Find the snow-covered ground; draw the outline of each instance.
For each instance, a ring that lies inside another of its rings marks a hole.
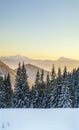
[[[79,110],[77,109],[0,109],[0,130],[79,130]]]

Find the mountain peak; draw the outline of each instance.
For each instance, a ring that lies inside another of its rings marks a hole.
[[[56,61],[76,61],[76,60],[69,58],[63,56],[61,57]]]

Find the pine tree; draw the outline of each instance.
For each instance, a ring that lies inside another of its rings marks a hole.
[[[17,88],[18,90],[20,85],[21,87],[21,63],[19,63],[17,71],[16,79],[15,90],[15,92]]]
[[[60,82],[62,77],[61,72],[61,68],[59,66],[58,70],[58,74],[57,81]]]
[[[54,81],[56,77],[56,74],[54,64],[53,65],[51,75],[51,80]]]
[[[61,83],[62,79],[61,72],[61,68],[58,68],[58,75],[57,79],[53,82],[51,83],[52,89],[51,87],[50,100],[50,108],[58,108],[58,104],[61,90],[62,82]]]
[[[50,108],[58,108],[59,99],[62,85],[61,82],[59,83],[57,85],[57,83],[52,86],[52,89],[50,95]]]
[[[10,108],[11,106],[12,94],[11,83],[10,79],[10,75],[8,73],[7,78],[6,76],[1,87],[1,94],[0,101],[2,105],[0,107],[5,108]]]
[[[20,105],[20,100],[21,86],[21,64],[19,62],[18,67],[15,81],[15,86],[14,90],[13,97],[12,107],[16,107],[15,108],[20,106],[19,103]]]
[[[35,82],[35,86],[37,86],[37,88],[40,84],[40,74],[38,69],[36,76]]]
[[[79,67],[78,69],[74,69],[72,74],[71,75],[70,79],[71,79],[72,84],[73,88],[72,86],[73,89],[73,91],[74,99],[73,97],[74,107],[77,108],[79,107]]]
[[[22,89],[24,97],[24,103],[23,107],[30,107],[30,94],[29,87],[27,79],[28,77],[26,71],[26,69],[24,64],[23,62],[21,75],[22,79]]]
[[[42,68],[41,73],[40,80],[40,84],[43,85],[44,83],[44,70]]]
[[[33,93],[36,93],[33,99],[34,99],[34,107],[37,106],[35,107],[41,108],[45,108],[45,103],[46,99],[45,94],[45,89],[44,76],[44,70],[41,70],[41,76],[39,72],[40,71],[37,71],[35,83],[35,87],[33,89]]]
[[[4,103],[4,96],[3,98],[4,93],[3,89],[4,85],[3,83],[3,79],[4,78],[0,77],[0,108],[2,108],[6,107]]]
[[[40,107],[39,106],[39,94],[40,80],[40,74],[38,69],[36,76],[35,83],[33,87],[32,86],[31,95],[31,107],[36,108]]]
[[[30,99],[29,101],[30,95],[29,88],[27,80],[28,76],[27,77],[26,69],[24,63],[23,63],[22,67],[21,67],[20,63],[18,68],[17,71],[16,82],[15,87],[13,99],[13,106],[17,108],[25,108],[26,106],[26,108],[30,106]]]
[[[62,80],[61,81],[62,83],[60,93],[58,105],[58,107],[65,108],[71,108],[73,106],[73,102],[72,101],[73,98],[72,95],[73,97],[72,92],[72,87],[71,83],[69,79],[69,75],[68,75],[66,66],[65,65],[63,72]]]
[[[38,108],[38,88],[35,86],[33,86],[31,92],[31,108]]]
[[[46,85],[45,89],[46,93],[49,93],[51,88],[51,83],[49,75],[49,74],[48,72],[46,79]]]
[[[49,73],[47,74],[46,83],[45,89],[46,99],[46,108],[50,108],[50,97],[51,87],[51,83],[49,75]]]
[[[12,90],[11,85],[10,74],[8,72],[7,78],[5,80],[5,88],[6,86],[5,90],[6,88],[5,92],[6,94],[5,95],[7,108],[11,107],[12,95]]]
[[[69,80],[62,81],[63,83],[62,84],[61,91],[59,99],[58,106],[60,108],[72,108],[72,95],[70,89],[71,91],[71,84],[67,81]]]
[[[39,92],[38,90],[39,94],[39,108],[45,108],[46,106],[46,96],[45,89],[44,76],[44,70],[41,70],[40,83],[39,90],[38,88]]]
[[[67,67],[65,65],[63,73],[63,78],[66,78],[67,76]]]

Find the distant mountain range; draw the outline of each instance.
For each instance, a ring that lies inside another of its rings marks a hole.
[[[39,70],[41,72],[42,69],[44,69],[44,73],[45,77],[44,76],[45,80],[48,72],[49,73],[49,75],[52,68],[53,63],[55,66],[56,71],[58,70],[58,66],[59,68],[60,66],[63,71],[64,66],[67,66],[68,71],[72,71],[74,67],[75,68],[79,67],[79,61],[77,60],[67,58],[63,57],[62,57],[57,60],[35,60],[25,57],[18,55],[16,56],[4,57],[0,57],[0,75],[4,75],[4,76],[8,74],[8,72],[9,72],[11,76],[11,82],[13,87],[15,83],[16,72],[18,65],[19,62],[22,62],[20,63],[24,62],[26,67],[27,73],[29,77],[28,80],[30,86],[32,86],[34,84],[37,71]]]
[[[51,71],[53,63],[55,66],[56,72],[58,69],[58,67],[61,67],[62,71],[65,65],[66,67],[67,65],[68,71],[72,71],[74,67],[75,68],[79,67],[79,61],[77,60],[67,58],[63,57],[61,57],[57,60],[36,60],[26,57],[18,55],[14,56],[6,57],[0,57],[0,60],[4,62],[6,64],[13,69],[16,69],[18,67],[18,63],[21,62],[21,63],[24,62],[26,64],[30,64],[36,66],[37,66],[44,69],[48,71]]]

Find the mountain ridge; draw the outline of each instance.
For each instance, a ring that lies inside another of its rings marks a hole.
[[[14,85],[15,80],[16,72],[3,62],[0,60],[0,75],[5,75],[3,76],[8,75],[8,72],[10,74],[11,78],[11,82],[13,87]]]
[[[26,58],[32,60],[34,60],[39,61],[37,60],[42,61],[55,61],[63,59],[63,60],[66,59],[72,60],[79,61],[79,60],[73,58],[69,58],[64,56],[62,56],[57,59],[36,59],[30,58],[26,56],[23,56],[19,54],[15,55],[7,56],[0,56],[0,59],[3,58],[1,59],[6,58],[19,58],[17,59],[22,58]]]
[[[24,62],[26,64],[31,64],[39,67],[48,71],[51,71],[53,63],[55,65],[56,71],[57,73],[58,67],[62,67],[61,68],[63,72],[64,66],[67,66],[69,72],[70,71],[71,71],[75,68],[79,67],[79,60],[77,60],[65,57],[61,57],[56,60],[41,60],[39,59],[35,60],[37,59],[32,59],[24,56],[18,55],[14,55],[16,56],[12,56],[6,57],[8,56],[2,57],[1,55],[0,60],[2,61],[10,67],[10,68],[15,69],[18,67],[18,63],[21,62],[21,63]]]

